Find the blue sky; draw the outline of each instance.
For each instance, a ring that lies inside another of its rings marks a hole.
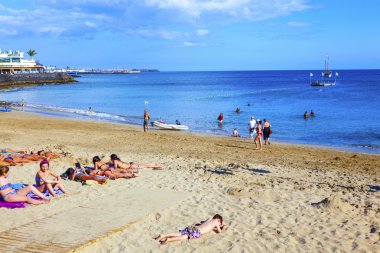
[[[335,69],[380,69],[380,8],[377,0],[356,1],[352,0],[344,1],[280,0],[97,0],[1,0],[0,5],[0,48],[26,51],[31,48],[37,51],[35,58],[45,65],[97,68],[157,68],[161,70],[264,70],[287,69],[322,69],[325,54],[330,55],[330,65]]]

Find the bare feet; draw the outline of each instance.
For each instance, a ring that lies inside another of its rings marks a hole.
[[[156,240],[161,240],[162,239],[162,235],[160,233],[158,236],[153,239]]]
[[[166,245],[168,243],[167,239],[168,241],[168,238],[163,239],[165,240],[160,240],[160,244],[162,245]]]

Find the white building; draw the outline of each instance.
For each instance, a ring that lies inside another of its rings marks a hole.
[[[43,66],[40,65],[35,62],[35,60],[31,59],[30,60],[24,59],[24,53],[20,51],[11,51],[13,50],[6,51],[2,51],[0,48],[0,74],[5,74],[26,73],[39,72],[43,71]]]

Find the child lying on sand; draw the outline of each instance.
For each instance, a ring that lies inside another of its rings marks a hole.
[[[165,245],[170,242],[185,240],[195,239],[200,237],[201,235],[206,234],[212,231],[219,233],[227,229],[228,225],[223,225],[223,218],[218,213],[213,217],[201,222],[200,224],[196,224],[191,226],[189,226],[182,230],[179,230],[179,233],[161,234],[154,239],[159,241],[161,245]]]
[[[9,202],[26,202],[30,204],[34,204],[36,205],[46,203],[50,201],[50,200],[37,190],[34,186],[30,185],[18,190],[13,189],[11,184],[8,181],[8,177],[9,167],[5,166],[0,166],[0,195],[3,199],[4,201]],[[43,200],[40,200],[34,199],[26,195],[31,192],[36,195],[42,199]]]

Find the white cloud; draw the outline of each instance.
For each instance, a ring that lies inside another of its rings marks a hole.
[[[64,34],[67,36],[84,36],[88,33],[94,32],[94,28],[97,27],[97,23],[105,24],[113,22],[113,18],[103,14],[81,12],[77,10],[65,10],[48,8],[44,6],[29,10],[30,9],[19,9],[7,8],[0,4],[0,9],[3,15],[0,15],[0,27],[6,27],[11,30],[16,31],[11,34],[21,36],[24,34],[28,36],[32,34],[39,35],[43,34],[47,35],[60,36]]]
[[[135,35],[148,38],[159,38],[167,40],[172,40],[177,38],[183,35],[181,32],[174,31],[170,31],[163,29],[139,29],[135,30],[129,30],[129,32]]]
[[[90,27],[96,27],[96,24],[92,22],[88,21],[85,21],[84,24],[85,26]]]
[[[311,7],[306,4],[307,0],[145,0],[146,4],[152,7],[156,7],[160,9],[169,9],[178,10],[194,18],[198,19],[209,14],[222,14],[238,20],[243,19],[254,21],[257,20],[261,20],[288,15],[294,12],[306,10]]]
[[[195,47],[202,46],[206,46],[206,44],[198,42],[186,41],[183,43],[184,48],[185,47]]]
[[[210,32],[208,30],[202,29],[198,29],[196,32],[197,35],[200,36],[204,36],[208,34]]]
[[[1,34],[9,36],[16,35],[18,34],[16,30],[2,29],[0,29],[0,36]]]
[[[9,8],[7,3],[0,3],[0,28],[5,27],[17,36],[41,35],[41,32],[45,35],[73,37],[83,37],[100,31],[119,32],[129,31],[137,27],[148,27],[152,25],[163,28],[158,30],[146,29],[139,29],[133,33],[145,37],[155,37],[170,40],[186,35],[165,28],[171,25],[175,26],[188,24],[193,31],[195,25],[208,23],[231,22],[249,22],[274,18],[287,15],[310,8],[308,4],[309,0],[144,0],[140,1],[122,0],[20,0],[32,3],[22,8]],[[199,29],[195,31],[195,36],[206,36],[210,31],[203,29]],[[306,23],[289,22],[287,26],[306,26]]]
[[[311,26],[311,24],[306,22],[290,22],[286,23],[287,26],[294,27],[306,27]]]

